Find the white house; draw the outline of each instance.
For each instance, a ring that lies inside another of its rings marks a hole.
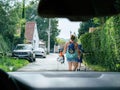
[[[31,43],[33,45],[34,49],[37,49],[39,46],[39,39],[37,27],[36,22],[32,21],[33,22],[27,22],[25,28],[25,42],[27,43]]]

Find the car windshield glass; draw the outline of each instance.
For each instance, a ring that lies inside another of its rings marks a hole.
[[[70,21],[69,17],[70,11],[64,14],[66,15],[67,14],[69,18],[57,18],[59,17],[51,18],[47,18],[39,16],[37,11],[38,5],[40,0],[0,0],[0,68],[8,72],[13,72],[20,71],[31,72],[36,71],[34,72],[47,71],[72,71],[72,70],[76,72],[79,71],[83,72],[81,71],[108,72],[116,72],[120,71],[120,18],[120,14],[117,14],[113,16],[93,17],[85,21],[77,21],[77,19],[81,19],[77,16],[70,19],[72,20],[76,20],[76,21]],[[106,13],[107,11],[102,10],[98,8],[90,9],[91,10],[96,10],[96,14],[99,14],[98,10],[101,12]],[[117,6],[116,5],[117,10],[120,10],[120,0],[116,0]],[[75,14],[79,14],[76,9]],[[108,8],[104,10],[109,10],[113,11],[112,10]],[[69,9],[66,5],[66,10]],[[98,1],[96,0],[89,0],[92,1]],[[107,5],[103,5],[104,8]],[[86,16],[87,13],[84,12]],[[73,6],[68,6],[71,7],[75,7]],[[66,0],[64,1],[68,1],[70,0]],[[59,11],[58,13],[55,14],[59,14]],[[62,11],[62,9],[59,10]],[[97,0],[100,1],[102,0]],[[85,10],[87,9],[82,9]]]
[[[14,49],[17,50],[30,50],[33,49],[29,46],[18,46]]]

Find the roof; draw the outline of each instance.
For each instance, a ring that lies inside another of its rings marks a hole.
[[[25,39],[28,41],[32,41],[33,40],[34,28],[36,23],[32,21],[33,22],[27,22],[25,28]]]

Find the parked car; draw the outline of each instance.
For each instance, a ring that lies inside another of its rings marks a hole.
[[[46,52],[44,48],[39,48],[35,50],[34,49],[35,57],[41,57],[46,58]]]
[[[31,44],[17,44],[17,45],[13,51],[12,54],[13,57],[23,58],[29,60],[29,62],[31,62],[35,61],[35,55],[33,51],[33,48]]]

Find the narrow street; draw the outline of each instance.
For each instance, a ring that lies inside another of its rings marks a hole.
[[[36,62],[31,63],[24,67],[19,69],[20,70],[16,70],[19,72],[24,71],[22,72],[26,71],[28,72],[31,71],[29,72],[34,71],[32,72],[37,71],[64,71],[68,70],[68,65],[66,60],[65,59],[65,63],[61,64],[61,63],[57,61],[58,54],[54,53],[50,53],[49,56],[48,54],[46,58],[36,58]],[[86,67],[82,64],[81,69],[81,71],[85,71]]]

